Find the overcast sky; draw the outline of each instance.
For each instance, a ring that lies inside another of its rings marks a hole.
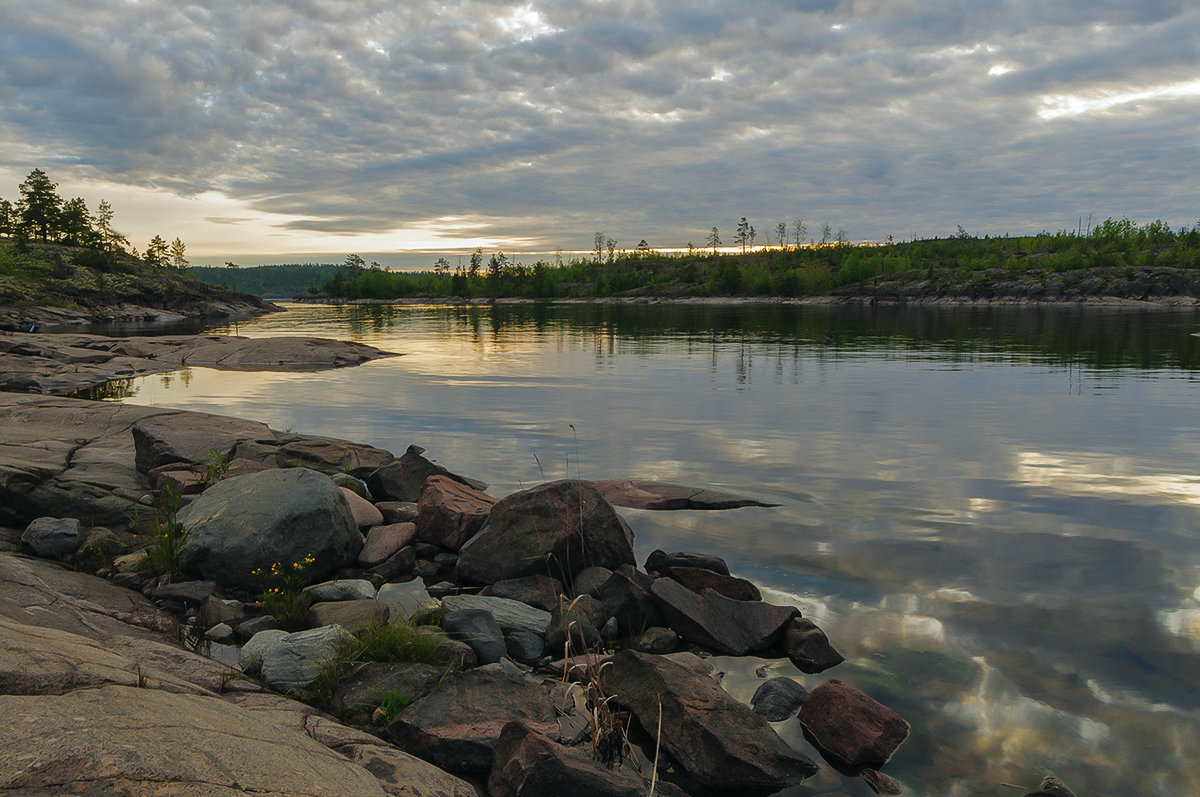
[[[660,248],[701,242],[714,224],[730,240],[739,217],[748,216],[762,239],[781,220],[805,219],[816,234],[825,221],[860,240],[970,232],[1015,233],[1075,227],[1080,215],[1192,224],[1200,214],[1200,8],[1196,0],[857,0],[835,0],[447,2],[415,0],[214,0],[192,4],[151,0],[0,0],[0,195],[11,200],[30,168],[46,169],[65,195],[112,202],[118,226],[140,249],[154,233],[184,239],[194,262],[237,257],[247,263],[280,261],[295,253],[370,253],[481,247],[509,251],[587,250],[596,230],[631,248],[641,238]]]

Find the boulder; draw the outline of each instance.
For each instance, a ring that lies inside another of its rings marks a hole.
[[[476,659],[479,664],[489,664],[498,661],[507,654],[506,643],[502,631],[491,613],[485,610],[464,608],[447,611],[443,618],[442,626],[452,638],[463,642],[470,646],[476,655]]]
[[[252,572],[256,567],[299,562],[311,555],[314,559],[308,572],[309,578],[321,578],[354,561],[362,547],[362,539],[341,490],[326,477],[308,469],[278,469],[222,480],[178,512],[177,518],[188,534],[182,553],[185,572],[251,591],[261,589],[261,582]]]
[[[370,501],[371,496],[366,484],[363,480],[344,472],[338,472],[330,475],[331,480],[339,487],[349,490],[365,500]]]
[[[307,614],[308,624],[314,627],[329,626],[339,626],[353,633],[358,633],[372,626],[386,623],[390,615],[387,606],[374,598],[360,600],[344,600],[316,603],[311,606]]]
[[[651,590],[669,626],[685,639],[721,653],[739,656],[768,649],[779,640],[785,627],[799,612],[793,607],[778,606],[757,601],[740,601],[727,598],[709,589],[698,595],[675,581],[663,578],[655,580]]]
[[[242,647],[239,653],[239,664],[243,672],[249,674],[255,674],[261,671],[262,663],[267,651],[284,638],[288,636],[288,632],[278,629],[267,629],[255,633]]]
[[[1027,793],[1024,797],[1075,797],[1074,793],[1058,778],[1054,776],[1045,776],[1039,790]]]
[[[798,717],[805,735],[835,767],[845,771],[855,771],[863,768],[878,769],[885,764],[909,734],[909,724],[893,711],[854,687],[839,680],[833,679],[812,690],[801,706]]]
[[[59,558],[74,553],[80,535],[80,523],[78,519],[68,518],[41,517],[30,522],[21,535],[21,544],[37,556],[48,558]]]
[[[201,622],[209,626],[221,623],[225,623],[235,628],[247,619],[247,611],[245,604],[241,601],[221,599],[211,595],[203,604],[200,611]]]
[[[372,495],[381,500],[405,502],[419,502],[423,485],[428,477],[437,475],[444,476],[478,490],[487,489],[485,484],[452,473],[422,456],[424,449],[412,444],[400,458],[378,468],[368,476],[367,483]]]
[[[369,600],[376,597],[376,589],[372,583],[364,579],[339,579],[311,585],[302,590],[313,602]]]
[[[347,501],[357,527],[362,529],[380,525],[384,522],[382,514],[372,503],[348,488],[338,487]]]
[[[448,595],[441,600],[447,611],[462,609],[480,609],[490,612],[495,618],[501,629],[506,631],[525,630],[541,635],[545,634],[551,618],[550,613],[516,601],[504,598],[472,595]]]
[[[490,797],[541,797],[545,795],[588,795],[592,797],[645,797],[648,783],[630,769],[608,769],[583,751],[564,746],[518,722],[510,722],[504,726],[494,749],[492,768],[486,784]],[[669,782],[657,781],[655,794],[665,797],[684,797],[686,793]]]
[[[375,501],[375,506],[383,513],[386,524],[407,523],[415,523],[419,510],[416,502],[380,501]]]
[[[418,538],[453,551],[458,551],[464,543],[479,531],[496,499],[484,493],[447,476],[433,475],[426,480],[420,494],[416,524]]]
[[[477,791],[471,784],[444,771],[418,758],[388,745],[370,743],[338,746],[337,750],[351,762],[363,768],[375,776],[385,793],[394,797],[477,797]]]
[[[535,575],[516,579],[510,579],[497,582],[480,591],[480,595],[511,599],[550,612],[556,607],[563,592],[562,584],[558,580],[545,575]]]
[[[276,453],[276,464],[280,467],[304,467],[330,475],[340,473],[345,473],[360,479],[395,460],[391,452],[365,445],[331,438],[307,437],[281,445]]]
[[[725,575],[703,568],[676,566],[668,566],[663,574],[682,584],[694,592],[700,593],[707,589],[711,589],[724,596],[735,600],[748,601],[762,601],[762,596],[756,585],[745,579]]]
[[[387,727],[387,736],[403,749],[452,773],[486,775],[492,767],[492,752],[504,726],[514,720],[527,724],[532,730],[552,737],[557,734],[558,724],[548,691],[523,677],[494,671],[451,672],[440,685],[405,709]]]
[[[649,554],[645,563],[645,570],[651,574],[665,574],[666,569],[670,567],[689,567],[706,569],[724,575],[729,575],[729,569],[724,560],[719,557],[707,554],[684,552],[667,553],[657,548]]]
[[[279,630],[278,620],[273,616],[268,614],[249,619],[237,625],[234,629],[236,638],[243,640],[248,640],[252,638],[261,631],[274,630]],[[285,635],[288,632],[281,632]]]
[[[765,682],[757,688],[751,699],[752,710],[758,715],[771,722],[783,721],[795,715],[808,694],[808,690],[791,678],[783,677],[776,677]]]
[[[158,494],[170,490],[181,496],[194,496],[203,491],[210,484],[199,465],[185,466],[174,464],[169,464],[153,468],[147,475],[148,482],[152,490]]]
[[[602,644],[601,630],[608,618],[608,611],[603,602],[597,598],[585,595],[571,600],[562,597],[550,616],[550,620],[545,633],[546,645],[555,656],[561,654],[570,638],[570,651],[577,653],[591,649]]]
[[[640,634],[648,627],[662,626],[665,622],[657,601],[652,594],[653,579],[630,565],[623,565],[615,571],[597,588],[596,593],[603,602],[611,617],[617,621],[619,632],[626,635]]]
[[[614,570],[604,567],[588,567],[574,575],[571,585],[571,596],[594,594],[599,588],[612,574]]]
[[[591,483],[578,480],[564,480],[543,485],[515,493],[496,503],[479,533],[462,547],[456,573],[459,581],[480,584],[538,574],[546,574],[566,582],[587,566],[618,567],[622,564],[633,564],[633,535],[628,525],[603,498]]]
[[[407,582],[395,582],[382,585],[376,598],[389,607],[392,617],[409,620],[426,606],[432,599],[423,582],[419,579],[414,579]]]
[[[354,637],[337,624],[289,634],[275,641],[264,653],[261,670],[264,679],[272,688],[282,692],[307,687],[315,680],[320,671],[336,653],[340,645]]]
[[[843,662],[844,658],[830,643],[826,634],[810,620],[797,616],[792,619],[784,630],[783,643],[787,656],[798,669],[806,673],[819,673]]]
[[[370,712],[381,705],[386,697],[394,692],[416,701],[432,690],[445,675],[445,667],[413,662],[365,662],[354,666],[347,674],[340,679],[333,693],[333,706],[353,712]]]
[[[228,624],[223,622],[214,625],[206,630],[202,637],[211,642],[225,642],[233,639],[234,633],[233,628]]]
[[[358,557],[358,564],[368,568],[379,565],[412,542],[416,534],[416,524],[404,522],[385,525],[377,525],[368,531],[365,544]]]
[[[238,419],[221,419],[201,413],[188,413],[162,418],[151,418],[137,422],[131,428],[135,452],[135,466],[140,473],[149,473],[160,466],[177,464],[192,465],[206,461],[231,460],[241,436],[274,436],[267,426],[251,421],[244,421],[231,426],[230,422]]]
[[[529,631],[517,630],[504,634],[504,640],[508,657],[520,663],[532,665],[546,655],[546,644],[542,637]]]
[[[681,639],[672,629],[663,627],[649,627],[636,638],[636,649],[645,653],[658,654],[666,654],[671,653],[678,649]]]
[[[626,479],[609,479],[595,482],[598,488],[610,503],[624,507],[653,510],[722,510],[751,506],[774,507],[779,505],[729,493],[662,482]]]
[[[366,571],[363,575],[370,578],[373,583],[382,584],[402,576],[410,578],[418,574],[414,572],[417,561],[414,549],[411,545],[402,548],[377,565]]]
[[[614,655],[611,666],[600,669],[601,688],[615,703],[631,711],[643,729],[653,736],[658,726],[661,705],[661,744],[691,779],[712,790],[774,791],[793,785],[814,774],[818,767],[805,756],[791,749],[762,718],[724,692],[716,681],[696,668],[704,663],[687,653],[668,658],[627,650]]]

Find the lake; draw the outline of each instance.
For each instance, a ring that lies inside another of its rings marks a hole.
[[[711,552],[725,557],[734,573],[757,581],[773,603],[794,603],[826,630],[848,662],[824,674],[799,678],[810,689],[830,677],[844,679],[896,710],[913,725],[912,735],[885,769],[917,796],[1019,795],[1053,771],[1081,796],[1200,795],[1200,435],[1200,318],[1195,311],[1117,309],[579,304],[478,307],[302,306],[223,330],[251,336],[302,334],[358,340],[404,356],[319,373],[242,373],[195,368],[118,385],[131,402],[245,416],[284,429],[341,437],[401,452],[412,442],[448,468],[489,482],[495,496],[551,479],[635,477],[724,489],[783,505],[707,513],[622,510],[637,535],[639,562],[654,548]],[[822,775],[788,794],[871,794],[860,780],[844,780],[824,766]],[[746,698],[757,682],[750,663],[721,658],[729,690]],[[798,748],[809,751],[794,720],[775,727]],[[770,674],[799,675],[785,659],[769,665]]]

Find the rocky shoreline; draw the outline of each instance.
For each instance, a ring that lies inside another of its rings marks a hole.
[[[485,485],[438,465],[414,445],[401,455],[344,440],[282,432],[239,418],[40,395],[0,393],[0,702],[9,717],[0,756],[0,787],[21,793],[324,794],[470,795],[613,794],[768,794],[804,781],[809,794],[845,794],[846,776],[859,777],[877,793],[898,794],[902,784],[879,771],[910,732],[906,721],[849,684],[830,679],[808,692],[800,674],[824,672],[843,660],[822,631],[793,607],[764,603],[755,584],[732,575],[722,560],[700,553],[653,551],[640,568],[633,555],[633,531],[614,506],[691,511],[730,509],[756,502],[709,490],[626,479],[552,482],[502,497],[488,496]],[[715,654],[789,660],[796,675],[765,679],[748,706],[730,697],[706,659]],[[798,722],[823,761],[815,762],[783,741],[772,724]]]

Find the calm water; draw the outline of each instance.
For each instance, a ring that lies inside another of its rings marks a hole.
[[[913,734],[886,769],[916,795],[1020,795],[1002,783],[1034,785],[1051,770],[1083,796],[1200,795],[1200,503],[1200,340],[1196,313],[1046,309],[531,306],[484,308],[297,308],[236,327],[242,335],[312,334],[357,340],[405,355],[353,368],[314,374],[230,373],[198,368],[126,383],[131,402],[243,415],[285,429],[350,438],[399,452],[413,442],[450,468],[490,482],[494,496],[557,477],[640,477],[722,488],[777,501],[783,507],[714,513],[625,512],[638,538],[639,557],[656,547],[718,553],[738,572],[769,588],[774,602],[794,602],[825,628],[849,661],[826,674],[801,679],[811,688],[830,676],[854,683],[912,722]],[[870,794],[860,781],[844,781],[826,772],[792,794]],[[744,698],[755,686],[752,667],[722,659],[730,689]],[[807,750],[795,724],[777,726],[789,741]],[[785,659],[772,672],[796,674]]]

